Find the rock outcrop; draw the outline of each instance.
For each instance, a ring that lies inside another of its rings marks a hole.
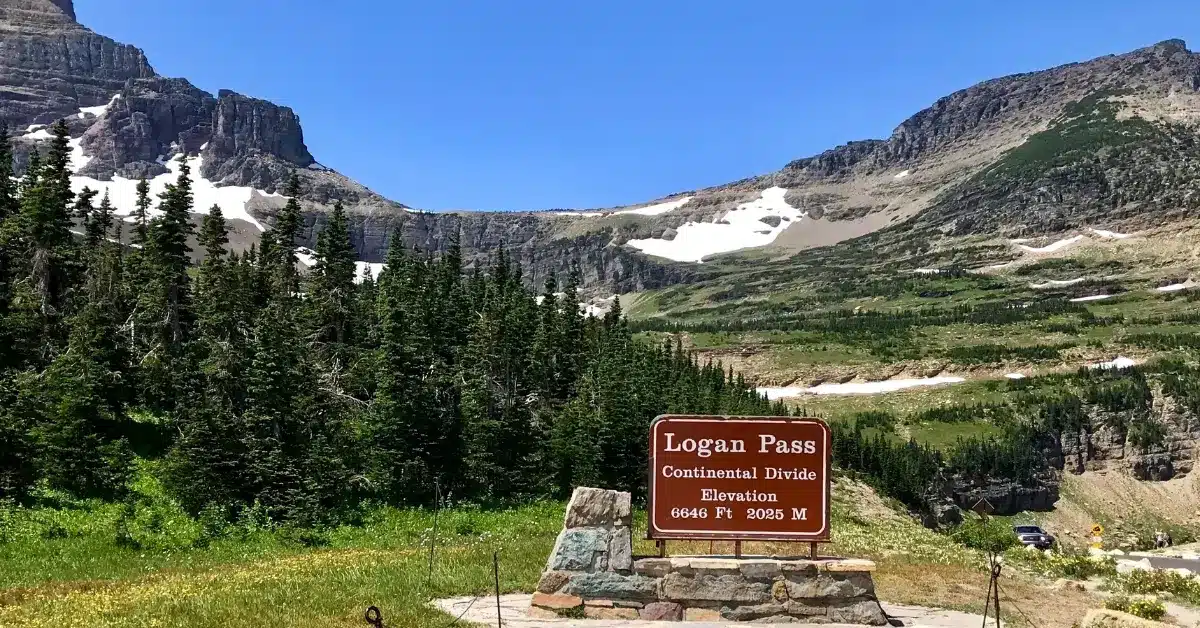
[[[141,50],[97,34],[76,22],[73,4],[70,0],[1,0],[0,5],[0,118],[14,129],[33,124],[47,124],[58,118],[77,113],[80,108],[105,104],[130,79],[151,78],[156,74]]]

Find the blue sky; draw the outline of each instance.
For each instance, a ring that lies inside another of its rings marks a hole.
[[[142,47],[160,74],[185,77],[208,92],[226,88],[293,107],[301,117],[308,146],[317,159],[397,201],[425,209],[541,209],[629,204],[779,169],[784,163],[854,139],[885,138],[899,122],[946,94],[986,79],[1126,51],[1178,36],[1200,47],[1200,7],[1192,0],[1129,3],[1116,0],[1075,0],[990,2],[613,0],[590,2],[554,0],[342,0],[338,2],[311,0],[74,0],[80,21],[102,34]]]

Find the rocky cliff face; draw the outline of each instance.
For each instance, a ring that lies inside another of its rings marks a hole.
[[[1158,394],[1149,412],[1114,412],[1093,406],[1088,409],[1092,420],[1077,432],[1063,432],[1048,450],[1048,458],[1052,464],[1068,472],[1079,474],[1091,470],[1111,469],[1127,473],[1138,479],[1148,481],[1164,481],[1188,474],[1193,470],[1200,440],[1200,418],[1188,410],[1174,398]],[[1156,426],[1150,431],[1144,430],[1141,425]]]
[[[927,522],[930,526],[951,523],[958,514],[949,505],[950,501],[961,510],[969,510],[981,499],[986,499],[999,515],[1010,515],[1022,512],[1051,510],[1058,499],[1061,474],[1103,470],[1127,474],[1142,481],[1164,481],[1191,473],[1195,466],[1200,439],[1200,416],[1158,387],[1152,394],[1152,400],[1143,407],[1116,410],[1088,403],[1082,408],[1086,420],[1075,429],[1044,435],[1040,445],[1047,467],[1028,484],[993,479],[949,478],[929,495],[934,515]]]
[[[143,53],[135,47],[122,44],[92,32],[76,22],[71,0],[4,0],[0,5],[0,118],[14,127],[51,122],[57,118],[76,113],[80,108],[104,104],[130,79],[149,78],[155,74]]]

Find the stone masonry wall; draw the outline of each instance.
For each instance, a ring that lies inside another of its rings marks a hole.
[[[577,488],[568,507],[565,523],[532,600],[532,614],[613,619],[798,622],[885,625],[887,620],[875,595],[872,576],[874,562],[863,560],[836,559],[814,560],[757,557],[736,559],[711,557],[632,558],[630,495],[626,493],[588,488]]]

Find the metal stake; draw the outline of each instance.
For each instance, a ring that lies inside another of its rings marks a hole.
[[[493,553],[494,573],[496,592],[497,624],[497,628],[502,628],[501,612],[500,589],[498,571],[498,551]]]
[[[433,523],[429,556],[426,586],[427,588],[431,585],[436,542],[437,528],[441,497],[440,492],[440,486],[437,480],[435,480],[435,499]]]

